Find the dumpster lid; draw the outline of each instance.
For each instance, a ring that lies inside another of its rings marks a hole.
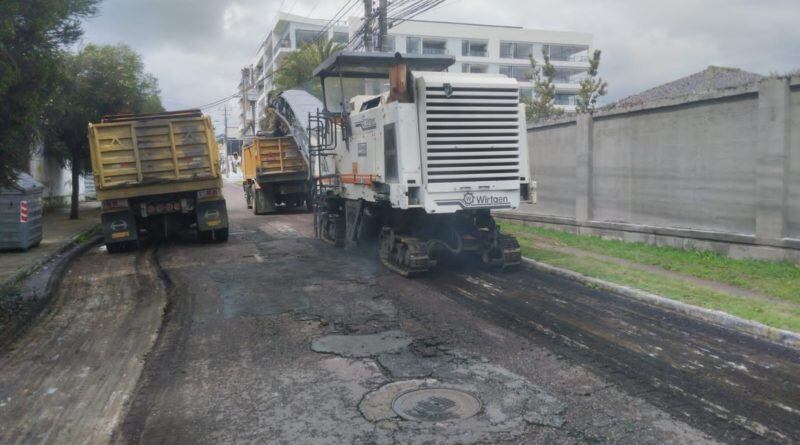
[[[27,173],[23,172],[17,172],[18,176],[16,182],[8,187],[4,187],[0,188],[0,193],[7,192],[17,192],[21,191],[25,192],[32,191],[41,190],[45,187],[41,183],[35,180],[32,176]]]

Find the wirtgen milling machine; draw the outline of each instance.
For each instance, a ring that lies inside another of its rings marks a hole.
[[[515,238],[501,233],[490,213],[490,209],[514,209],[530,197],[524,115],[516,80],[498,75],[443,72],[455,62],[453,57],[375,53],[340,52],[332,56],[315,70],[323,85],[324,110],[309,117],[310,154],[314,163],[317,207],[315,221],[318,236],[338,246],[377,238],[380,257],[387,267],[405,276],[422,273],[434,266],[441,255],[478,255],[488,267],[499,270],[520,264],[520,248]]]

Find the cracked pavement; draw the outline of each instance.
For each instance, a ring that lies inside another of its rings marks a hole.
[[[106,344],[99,369],[110,370],[125,364],[130,370],[117,384],[69,388],[76,356],[63,374],[58,372],[61,361],[36,362],[36,357],[47,356],[58,342],[43,343],[27,361],[16,359],[16,368],[39,377],[27,380],[1,379],[3,395],[29,392],[45,398],[47,385],[64,390],[65,412],[76,413],[81,406],[98,406],[97,411],[60,417],[49,423],[36,422],[41,404],[0,403],[0,443],[26,443],[25,438],[40,437],[57,444],[59,438],[86,438],[85,443],[203,444],[208,443],[348,444],[507,443],[625,443],[652,444],[715,443],[728,424],[689,423],[675,413],[693,413],[690,398],[673,398],[668,410],[651,402],[655,388],[631,383],[599,361],[582,363],[570,354],[588,354],[581,347],[555,346],[551,340],[489,314],[481,305],[490,305],[504,294],[500,287],[523,281],[528,271],[515,272],[493,284],[481,273],[463,280],[464,270],[445,271],[423,279],[406,279],[385,270],[374,256],[333,247],[313,239],[310,214],[289,212],[255,217],[246,210],[238,187],[229,184],[225,190],[233,225],[228,244],[205,244],[182,240],[151,247],[152,255],[114,256],[116,262],[104,264],[106,280],[99,282],[88,272],[95,255],[81,265],[82,274],[72,279],[89,300],[111,286],[108,276],[130,277],[137,270],[158,270],[125,283],[129,293],[146,300],[151,291],[160,290],[148,314],[167,304],[161,322],[125,327],[126,344],[136,345],[137,361],[125,351],[108,351],[108,338],[118,327],[112,322],[61,326],[59,336],[71,339],[70,329],[81,329],[82,348],[92,348],[93,341]],[[81,310],[62,294],[54,306],[63,317]],[[134,320],[138,305],[115,305],[119,318]],[[21,344],[32,345],[47,325],[23,335]],[[477,304],[464,304],[452,296],[457,291],[476,299]],[[44,436],[68,424],[71,436]],[[96,435],[98,419],[103,420],[103,434]],[[13,368],[5,362],[0,365],[0,374]],[[418,414],[427,421],[406,420]]]
[[[714,442],[710,437],[637,398],[624,394],[587,370],[571,364],[525,338],[481,318],[420,281],[404,279],[383,269],[375,258],[333,248],[312,238],[310,214],[290,213],[258,217],[247,214],[235,188],[227,193],[233,224],[232,238],[226,246],[173,243],[159,248],[159,263],[172,282],[171,311],[177,315],[168,317],[114,440],[119,443],[379,443],[582,443],[594,441],[657,443]],[[467,391],[481,402],[480,412],[466,419],[428,422],[409,421],[392,414],[391,403],[399,393],[381,394],[396,384],[404,389],[447,388]]]

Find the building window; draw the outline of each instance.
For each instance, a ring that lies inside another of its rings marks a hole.
[[[501,42],[500,47],[500,58],[523,59],[528,59],[532,54],[536,59],[541,59],[542,51],[549,52],[549,45],[545,45],[537,43],[509,42]]]
[[[472,40],[462,40],[462,56],[479,57],[486,57],[487,55],[488,41]]]
[[[526,59],[533,53],[533,44],[529,43],[509,42],[501,42],[501,58]]]
[[[499,65],[499,73],[518,80],[524,82],[530,81],[528,76],[530,71],[530,66],[520,65]]]
[[[520,88],[519,91],[520,99],[525,98],[532,99],[533,97],[533,89],[531,88]]]
[[[349,42],[349,36],[347,32],[333,32],[333,41],[337,43],[346,44]]]
[[[557,68],[554,80],[555,83],[578,83],[582,80],[587,76],[587,71],[583,69]]]
[[[295,42],[297,48],[307,44],[311,44],[316,42],[320,35],[319,31],[309,30],[301,30],[299,29],[295,31]]]
[[[555,94],[554,101],[554,105],[567,106],[574,106],[576,103],[576,94]]]
[[[550,45],[549,51],[550,59],[554,61],[588,62],[588,46],[576,45]]]
[[[427,39],[427,38],[423,40],[422,46],[423,54],[447,54],[447,50],[446,45],[447,41],[443,39]]]
[[[421,54],[421,39],[418,37],[406,37],[406,52],[409,54]]]
[[[462,73],[488,73],[488,66],[484,64],[478,64],[462,63]]]
[[[291,42],[290,35],[287,31],[287,33],[277,41],[274,52],[275,53],[281,48],[291,48]]]
[[[383,51],[388,52],[394,52],[395,48],[395,36],[389,35],[385,36],[385,41],[383,45],[384,46]]]

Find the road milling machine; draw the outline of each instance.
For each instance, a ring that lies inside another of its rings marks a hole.
[[[373,241],[377,243],[380,258],[386,267],[404,276],[418,275],[432,268],[443,255],[477,255],[490,269],[505,269],[520,265],[520,246],[515,238],[501,233],[490,211],[494,209],[514,209],[531,195],[527,158],[525,115],[516,80],[500,75],[445,72],[455,62],[453,57],[375,53],[338,52],[316,68],[314,74],[321,79],[324,102],[323,110],[309,115],[308,132],[315,179],[315,231],[320,238],[337,246]]]

